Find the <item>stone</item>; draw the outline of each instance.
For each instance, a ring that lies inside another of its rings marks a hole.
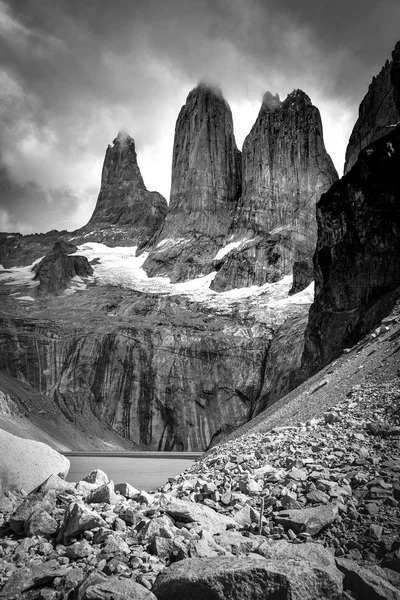
[[[242,528],[247,528],[254,524],[258,524],[260,517],[260,513],[251,506],[247,504],[233,515],[234,521]]]
[[[137,161],[137,157],[134,139],[124,132],[119,132],[117,136],[107,148],[102,171],[100,191],[94,211],[84,231],[90,231],[94,229],[104,230],[111,229],[116,226],[125,228],[133,245],[139,245],[148,241],[162,224],[167,210],[167,201],[157,192],[150,192],[146,188]],[[97,241],[104,241],[101,237]]]
[[[8,490],[19,489],[23,489],[29,492],[33,490],[41,484],[49,477],[53,474],[65,478],[68,473],[70,466],[69,460],[45,444],[43,443],[18,437],[0,429],[0,486],[4,492]]]
[[[362,598],[368,598],[368,600],[400,600],[400,591],[387,581],[378,575],[352,561],[337,557],[336,562],[337,566],[344,574],[344,587],[353,591]]]
[[[232,113],[220,90],[202,83],[190,92],[179,114],[176,125],[173,149],[171,190],[170,201],[165,221],[151,244],[150,254],[142,266],[150,276],[160,275],[169,276],[172,282],[188,280],[213,271],[213,261],[220,247],[224,245],[233,220],[236,206],[241,190],[241,172],[240,153],[236,146],[233,129]]]
[[[185,523],[197,522],[204,528],[209,530],[213,533],[220,533],[231,527],[235,527],[236,522],[231,518],[218,513],[212,509],[208,507],[175,498],[170,498],[166,497],[161,509],[175,520]]]
[[[91,555],[93,551],[92,545],[86,540],[83,540],[76,542],[66,548],[66,556],[71,559],[75,560],[87,557]]]
[[[325,571],[322,567],[299,560],[271,561],[260,558],[232,557],[222,557],[214,559],[187,559],[174,563],[157,577],[153,591],[159,600],[179,600],[211,598],[215,600],[246,600],[250,598],[255,600],[269,598],[290,598],[294,600],[322,600],[320,598],[341,600],[342,586],[338,578],[332,578],[329,570]]]
[[[56,520],[44,509],[38,508],[31,514],[27,521],[25,521],[24,528],[25,534],[28,536],[51,536],[56,533],[58,528],[58,524]]]
[[[93,269],[85,256],[80,256],[75,254],[77,247],[62,240],[57,242],[49,253],[34,267],[35,275],[34,279],[40,283],[36,293],[41,296],[49,294],[59,294],[68,288],[72,279],[77,277],[81,278],[90,277],[93,273]]]
[[[130,579],[122,578],[115,576],[108,577],[101,573],[95,571],[89,574],[80,586],[76,595],[76,600],[125,600],[129,598],[133,600],[157,600],[154,594],[142,585]]]
[[[335,521],[338,515],[338,509],[336,505],[329,504],[321,506],[296,510],[286,510],[276,514],[274,518],[276,523],[282,525],[286,529],[290,528],[296,533],[306,532],[315,535],[323,529]]]
[[[66,511],[63,524],[60,535],[64,541],[68,541],[70,539],[78,537],[83,532],[99,527],[105,526],[105,522],[98,513],[91,511],[88,507],[74,502],[69,505]]]
[[[163,516],[152,519],[143,527],[140,532],[142,537],[147,543],[151,543],[156,536],[159,537],[173,539],[176,534],[176,529],[173,524],[173,521],[167,515],[163,515]]]
[[[25,526],[28,526],[31,518],[35,513],[39,516],[39,523],[40,521],[40,513],[47,512],[47,514],[43,517],[45,522],[47,519],[47,515],[50,517],[50,514],[55,506],[55,495],[38,492],[39,493],[33,493],[26,497],[17,507],[10,517],[10,526],[14,533],[20,534],[25,530]]]
[[[312,490],[306,494],[306,498],[308,502],[313,503],[321,503],[325,504],[329,502],[330,498],[330,496],[321,490],[315,489],[316,490]]]
[[[99,487],[102,485],[107,484],[109,481],[108,477],[106,473],[100,469],[96,469],[92,471],[82,479],[82,481],[96,486]]]
[[[118,504],[118,497],[115,493],[114,489],[114,485],[112,481],[104,484],[91,491],[85,498],[85,502],[89,504],[94,503],[99,503]]]
[[[138,490],[133,486],[128,483],[119,483],[114,486],[115,493],[116,492],[118,492],[123,496],[128,499],[134,499],[139,496],[140,492],[139,490]]]
[[[69,569],[65,567],[60,566],[57,560],[50,560],[41,564],[33,566],[30,568],[23,568],[16,571],[8,580],[0,591],[0,598],[14,598],[26,591],[44,586],[59,577],[65,576]]]

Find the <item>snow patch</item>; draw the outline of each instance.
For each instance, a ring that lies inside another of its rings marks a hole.
[[[214,258],[214,260],[220,260],[225,257],[228,253],[234,249],[238,248],[240,246],[244,243],[248,241],[249,240],[237,240],[239,241],[232,242],[228,244],[219,250]]]
[[[41,257],[35,261],[30,265],[23,267],[11,267],[6,271],[2,273],[0,271],[0,282],[6,285],[10,285],[25,286],[32,288],[37,287],[40,282],[33,280],[35,275],[33,268],[45,257]]]
[[[35,298],[34,298],[30,296],[20,296],[22,297],[17,297],[16,300],[25,301],[35,301]]]

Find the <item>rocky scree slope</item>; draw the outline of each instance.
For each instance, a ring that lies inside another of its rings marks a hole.
[[[294,282],[293,291],[300,291],[312,281],[312,259],[317,237],[315,206],[322,193],[327,191],[338,176],[324,145],[321,118],[318,110],[302,90],[294,90],[282,103],[277,96],[266,93],[257,119],[243,145],[242,158],[242,193],[228,240],[233,246],[232,250],[218,261],[218,272],[210,286],[217,291],[254,285],[262,285],[267,281],[278,281],[283,275],[291,274],[295,264],[307,263],[302,268],[303,277]]]
[[[309,392],[326,395],[325,409],[317,405],[307,421],[292,391],[293,425],[277,426],[265,413],[231,439],[213,449],[200,461],[153,493],[143,492],[126,483],[113,484],[103,472],[96,471],[73,485],[54,476],[27,496],[13,491],[0,498],[1,530],[0,598],[116,598],[135,597],[153,599],[210,597],[224,599],[262,598],[274,593],[283,598],[324,599],[399,599],[400,591],[399,501],[400,445],[400,386],[396,370],[397,358],[395,341],[400,339],[398,309],[378,329],[338,361],[337,369],[347,370],[349,391],[336,389],[332,381],[322,385],[325,371],[311,379]],[[355,367],[363,383],[352,385]],[[360,374],[364,356],[368,357],[367,373]]]

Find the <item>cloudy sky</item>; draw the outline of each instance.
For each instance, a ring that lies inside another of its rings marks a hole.
[[[122,128],[135,138],[139,164],[148,188],[169,196],[171,156],[175,121],[189,91],[202,79],[218,83],[232,108],[237,142],[240,148],[257,115],[263,93],[267,90],[284,97],[295,88],[302,88],[321,111],[327,147],[341,175],[346,143],[356,118],[359,104],[374,74],[378,73],[400,36],[400,0],[176,0],[0,0],[0,231],[42,232],[51,229],[73,229],[86,223],[93,211],[99,188],[102,163],[106,147]]]

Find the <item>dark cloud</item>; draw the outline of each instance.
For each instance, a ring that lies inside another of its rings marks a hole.
[[[83,224],[95,204],[105,147],[122,128],[135,137],[141,167],[148,186],[168,195],[173,134],[176,116],[190,89],[201,79],[217,83],[232,107],[237,135],[242,139],[255,117],[266,89],[283,97],[294,88],[301,87],[321,110],[328,148],[336,162],[343,162],[344,147],[360,101],[373,75],[378,72],[397,40],[400,6],[398,0],[356,0],[331,2],[323,0],[185,0],[0,0],[0,162],[6,169],[13,192],[4,183],[0,191],[0,205],[5,225],[13,222],[26,229],[76,227]],[[47,207],[47,219],[37,217]],[[20,207],[25,204],[30,209],[24,212]]]

